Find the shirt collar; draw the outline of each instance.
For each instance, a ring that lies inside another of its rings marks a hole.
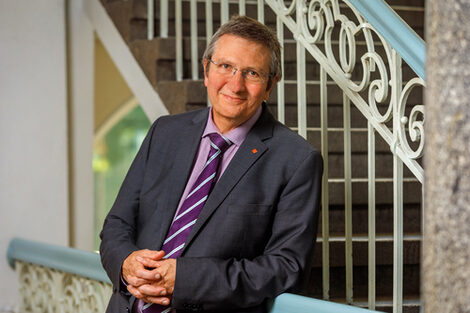
[[[262,106],[260,106],[252,116],[245,122],[234,129],[223,135],[227,138],[234,144],[237,146],[241,145],[247,136],[250,130],[256,122],[260,116],[262,111]],[[209,111],[209,115],[207,123],[204,131],[202,136],[203,138],[208,135],[212,133],[217,133],[222,135],[215,124],[212,118],[212,106]]]

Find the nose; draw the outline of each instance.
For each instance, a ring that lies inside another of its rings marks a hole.
[[[230,77],[228,82],[227,83],[227,84],[231,91],[235,93],[239,93],[244,90],[245,86],[244,78],[241,70],[235,69],[233,75]]]

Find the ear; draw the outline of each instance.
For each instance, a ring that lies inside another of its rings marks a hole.
[[[208,60],[206,59],[203,60],[204,77],[204,84],[207,88],[208,80],[207,82],[208,78],[208,70],[207,66],[208,64]]]
[[[267,101],[274,86],[278,81],[278,77],[276,75],[274,78],[273,76],[272,82],[270,87],[266,90],[264,100]]]

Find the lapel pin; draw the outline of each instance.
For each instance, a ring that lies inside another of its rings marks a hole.
[[[255,154],[259,151],[257,149],[253,149],[250,151],[254,154]]]

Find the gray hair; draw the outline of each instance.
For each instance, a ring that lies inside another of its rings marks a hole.
[[[213,54],[219,39],[224,35],[228,34],[236,36],[261,44],[269,49],[271,57],[269,78],[267,88],[269,89],[273,82],[273,78],[277,77],[279,80],[282,76],[282,72],[280,52],[281,47],[275,32],[263,24],[252,18],[245,16],[239,16],[235,15],[226,23],[222,25],[212,37],[203,55],[203,60],[210,60]],[[208,70],[210,65],[210,61],[206,66]]]

